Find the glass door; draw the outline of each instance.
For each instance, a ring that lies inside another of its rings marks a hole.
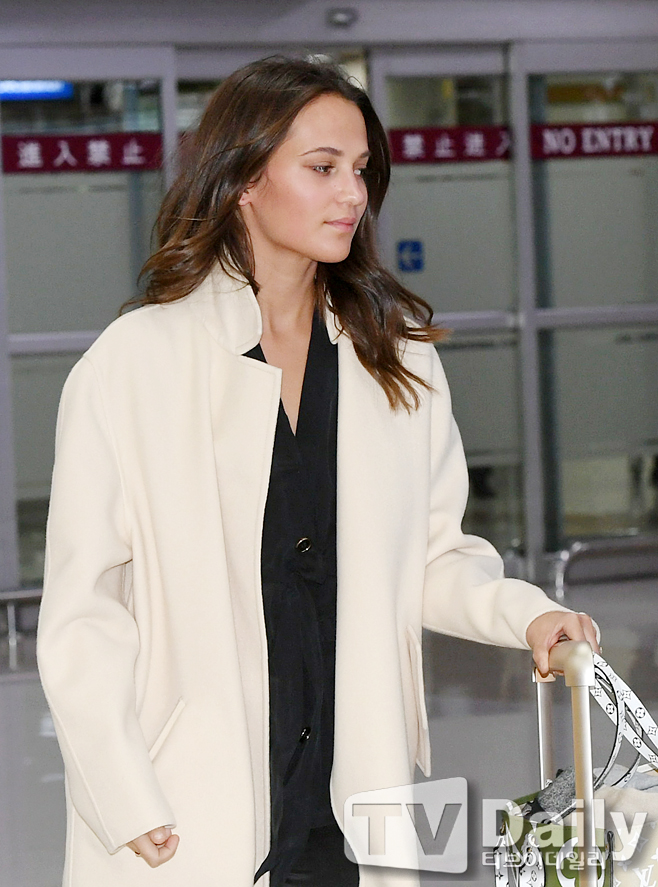
[[[43,571],[43,545],[53,453],[55,418],[61,387],[70,368],[98,334],[117,315],[122,304],[137,294],[137,275],[150,250],[151,230],[171,165],[172,141],[173,53],[169,51],[68,51],[64,54],[22,51],[20,58],[5,53],[0,64],[0,124],[2,132],[2,208],[5,242],[1,307],[4,380],[2,414],[12,416],[11,435],[5,433],[0,463],[4,536],[0,587],[41,584]]]
[[[465,528],[488,537],[513,561],[524,546],[521,426],[516,314],[518,306],[513,179],[510,160],[511,139],[506,65],[502,49],[372,54],[372,94],[389,133],[393,164],[391,187],[385,206],[382,247],[390,267],[409,288],[430,302],[438,322],[453,332],[439,348],[453,394],[454,409],[463,438],[469,469],[471,490]]]
[[[658,331],[656,205],[658,190],[658,46],[649,41],[621,44],[514,44],[507,53],[494,49],[372,53],[371,90],[389,131],[394,163],[391,194],[383,224],[382,248],[393,271],[433,306],[437,320],[454,332],[439,348],[454,395],[454,409],[463,434],[472,487],[465,527],[490,538],[529,578],[546,579],[546,556],[576,539],[653,532],[658,524],[658,432],[653,393]]]
[[[658,415],[655,405],[655,382],[658,354],[658,231],[655,220],[658,209],[658,48],[655,43],[553,47],[532,45],[515,49],[519,77],[524,77],[528,137],[531,148],[527,185],[532,206],[534,262],[534,315],[538,369],[545,382],[540,391],[545,489],[546,548],[551,551],[585,538],[655,533],[658,525]]]

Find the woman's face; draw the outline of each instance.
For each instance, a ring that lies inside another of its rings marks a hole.
[[[295,119],[285,140],[273,153],[262,176],[241,195],[240,206],[252,240],[257,266],[259,256],[280,259],[286,255],[313,261],[340,262],[349,254],[352,238],[367,205],[367,193],[363,174],[369,155],[365,123],[360,110],[355,104],[337,95],[323,95],[304,107]]]

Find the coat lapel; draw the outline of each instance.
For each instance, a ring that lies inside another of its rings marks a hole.
[[[231,356],[213,361],[213,377],[211,389],[215,394],[211,406],[217,482],[223,525],[229,583],[236,636],[239,640],[238,651],[244,698],[250,702],[245,708],[251,745],[256,803],[265,805],[257,817],[258,828],[269,821],[267,801],[269,794],[269,711],[267,649],[261,590],[260,564],[262,523],[268,489],[272,452],[280,394],[280,371],[248,358]],[[269,834],[257,834],[257,845],[266,850]]]
[[[408,783],[412,778],[404,718],[395,724],[403,709],[391,701],[391,694],[400,688],[400,658],[408,657],[404,632],[407,618],[401,596],[412,580],[422,582],[422,577],[411,577],[404,572],[410,551],[405,549],[405,541],[427,496],[422,477],[412,466],[419,464],[415,423],[421,420],[417,411],[391,410],[382,388],[360,363],[349,339],[342,334],[339,338],[339,391],[337,512],[338,594],[337,621],[335,751],[332,790],[335,814],[342,823],[344,799],[359,791]],[[427,545],[420,532],[408,547]],[[385,723],[386,730],[378,730],[375,725]]]
[[[269,713],[267,645],[262,602],[260,564],[262,523],[267,495],[280,393],[281,370],[241,355],[260,341],[262,326],[257,302],[250,288],[238,284],[215,271],[190,298],[191,307],[217,345],[211,352],[210,404],[217,487],[219,497],[235,634],[240,640],[238,651],[244,698],[250,702],[245,707],[251,746],[256,803],[263,806],[257,812],[257,845],[266,853],[269,837],[265,832],[269,817],[267,802],[269,795]]]

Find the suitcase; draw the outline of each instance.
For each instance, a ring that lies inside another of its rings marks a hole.
[[[654,869],[658,871],[658,725],[630,687],[584,642],[562,641],[549,654],[550,675],[546,680],[535,674],[537,689],[541,791],[518,800],[504,816],[499,845],[495,851],[496,887],[655,887]],[[549,683],[555,681],[555,674],[561,674],[571,690],[574,766],[550,781],[554,771]],[[615,739],[607,763],[593,777],[593,769],[589,699],[590,694],[615,725]],[[631,766],[614,768],[624,739],[634,751],[635,759]],[[601,827],[595,827],[598,812]]]

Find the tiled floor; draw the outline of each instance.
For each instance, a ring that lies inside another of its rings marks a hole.
[[[475,645],[429,634],[425,639],[427,700],[430,713],[434,768],[433,777],[465,776],[469,781],[469,834],[471,863],[466,875],[424,875],[426,885],[451,884],[493,885],[493,871],[480,865],[481,843],[480,811],[482,798],[516,797],[538,787],[536,723],[529,654]],[[19,672],[8,673],[6,642],[0,642],[0,887],[55,887],[60,883],[64,840],[63,769],[49,715],[34,667],[34,637],[28,633],[21,642]],[[641,582],[579,587],[569,596],[569,606],[592,613],[602,628],[605,657],[630,682],[655,716],[658,709],[658,582]],[[557,687],[557,738],[558,764],[568,763],[570,731],[565,690]],[[610,728],[594,713],[596,757],[601,759],[610,736]]]

